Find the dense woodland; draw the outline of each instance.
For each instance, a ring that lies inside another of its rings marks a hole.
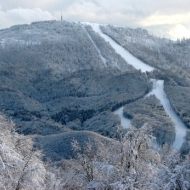
[[[190,190],[190,162],[189,158],[190,134],[188,130],[183,146],[180,151],[173,150],[171,146],[175,136],[174,125],[165,112],[159,100],[154,96],[144,98],[146,94],[152,90],[151,78],[161,79],[165,81],[164,89],[174,110],[188,127],[190,126],[189,93],[190,89],[189,74],[189,56],[188,52],[189,40],[174,42],[166,39],[162,39],[149,35],[147,31],[140,29],[118,28],[111,26],[103,26],[101,30],[139,58],[158,69],[149,73],[142,73],[131,66],[106,42],[86,24],[55,21],[37,22],[28,25],[22,25],[14,26],[8,29],[0,30],[0,144],[0,189],[13,190],[23,190],[27,189],[36,190],[73,190],[77,189],[122,190],[126,189],[133,190],[160,190],[164,189],[171,190]],[[133,126],[127,129],[122,128],[120,118],[112,112],[124,105],[124,116],[130,118]],[[157,142],[160,146],[154,146],[153,142]]]
[[[190,107],[189,109],[190,99],[189,95],[190,93],[190,82],[187,80],[183,78],[179,77],[173,77],[172,79],[168,80],[165,81],[165,89],[167,96],[168,96],[175,111],[183,121],[186,125],[189,129],[190,127]]]

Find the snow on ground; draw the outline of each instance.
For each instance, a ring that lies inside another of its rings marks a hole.
[[[131,121],[123,116],[123,107],[119,108],[118,110],[114,111],[114,114],[118,115],[120,117],[121,121],[121,125],[123,128],[127,128],[131,125]]]
[[[155,79],[151,79],[151,80],[153,83],[153,90],[145,96],[145,98],[153,94],[159,99],[164,108],[166,112],[169,116],[173,122],[175,126],[176,133],[176,137],[174,143],[173,142],[173,147],[179,149],[182,145],[184,141],[184,136],[185,138],[187,128],[186,127],[184,124],[176,114],[172,108],[168,99],[167,98],[163,88],[164,86],[164,82],[165,81],[161,80],[156,81]]]
[[[176,114],[172,108],[168,99],[167,98],[163,88],[164,86],[164,82],[165,81],[161,80],[156,81],[155,79],[152,79],[153,85],[153,90],[145,96],[145,98],[153,94],[159,99],[165,110],[173,122],[175,126],[176,133],[176,137],[174,143],[173,142],[173,147],[179,149],[182,145],[184,141],[184,136],[185,138],[187,128],[184,124]],[[95,32],[96,32],[108,42],[109,42],[111,46],[115,49],[115,51],[119,54],[130,64],[137,69],[139,69],[143,72],[150,71],[154,70],[154,68],[144,63],[135,57],[122,47],[109,37],[107,35],[103,34],[101,30],[100,29],[99,24],[91,23],[83,23],[86,24],[91,25],[91,26]],[[123,116],[123,107],[122,107],[117,110],[113,112],[119,116],[121,120],[121,124],[124,128],[128,128],[131,124],[131,121]]]
[[[92,43],[95,47],[101,59],[104,64],[105,68],[107,65],[106,60],[102,55],[100,51],[93,40],[90,35],[84,27],[82,25],[82,27],[86,33]]]
[[[154,70],[154,68],[144,63],[135,57],[131,54],[125,49],[118,44],[108,36],[103,33],[102,32],[100,29],[99,24],[91,23],[85,23],[90,25],[91,25],[91,26],[95,32],[97,32],[100,36],[104,38],[105,41],[109,42],[111,46],[115,49],[116,53],[120,54],[125,60],[127,63],[131,65],[135,68],[139,70],[139,69],[143,72],[149,71],[147,72],[149,72],[153,70]]]

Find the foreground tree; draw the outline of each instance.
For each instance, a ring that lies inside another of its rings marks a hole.
[[[72,145],[75,151],[77,159],[82,167],[85,173],[88,180],[88,188],[92,188],[97,189],[101,188],[118,189],[131,189],[135,190],[140,189],[155,189],[153,182],[158,171],[157,166],[160,160],[159,154],[152,149],[152,140],[153,138],[150,134],[149,127],[150,126],[146,125],[139,129],[134,128],[130,128],[126,134],[120,134],[121,137],[115,148],[111,147],[105,147],[110,151],[108,157],[108,151],[101,151],[101,157],[93,150],[93,146],[90,142],[86,143],[83,148],[80,147],[77,141],[73,141]]]
[[[113,145],[106,144],[106,146],[100,143],[98,145],[90,140],[81,145],[74,139],[72,143],[75,159],[65,160],[58,162],[50,162],[43,163],[41,160],[41,153],[34,150],[31,139],[27,137],[15,133],[13,129],[13,123],[7,120],[0,114],[0,189],[5,190],[24,190],[28,189],[33,190],[76,190],[93,189],[97,190],[101,189],[118,190],[190,190],[190,156],[183,157],[178,153],[164,147],[159,153],[153,149],[152,144],[153,138],[151,135],[151,126],[145,125],[139,129],[132,127],[125,132],[118,135],[119,141],[114,141]]]
[[[96,151],[94,151],[93,147],[92,142],[85,142],[85,143],[84,147],[80,147],[79,143],[75,140],[72,141],[72,146],[75,153],[75,156],[80,163],[83,168],[84,172],[85,170],[86,177],[89,182],[93,180],[94,178],[95,163],[97,160],[97,156]]]
[[[43,163],[40,159],[41,154],[33,150],[32,145],[32,141],[27,136],[27,138],[14,132],[13,128],[14,124],[12,122],[5,119],[4,116],[0,115],[0,159],[0,189],[19,190],[24,189],[37,190],[37,189],[41,190],[45,189],[45,184],[46,170]]]
[[[157,172],[157,165],[160,160],[159,154],[153,150],[152,145],[152,141],[154,137],[150,133],[151,129],[149,125],[145,125],[139,129],[133,128],[129,129],[129,130],[120,141],[121,145],[121,153],[115,158],[118,160],[117,165],[117,176],[116,181],[110,185],[115,189],[154,189],[153,180]]]
[[[181,156],[180,153],[177,152],[173,150],[169,150],[162,158],[162,161],[159,166],[159,172],[155,182],[156,186],[157,184],[157,189],[162,190],[189,190],[190,188],[190,155],[189,155],[185,157]]]

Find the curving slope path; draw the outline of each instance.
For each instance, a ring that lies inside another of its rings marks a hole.
[[[123,128],[127,128],[130,127],[131,123],[131,120],[130,120],[123,116],[123,108],[125,107],[122,107],[117,110],[113,112],[115,114],[119,116],[121,120],[121,125]]]
[[[175,140],[173,144],[173,147],[179,149],[183,143],[184,142],[184,138],[186,134],[186,129],[187,129],[183,122],[179,118],[171,107],[169,100],[168,100],[164,91],[164,82],[165,81],[161,80],[156,81],[155,79],[152,79],[153,85],[153,90],[144,97],[148,97],[152,94],[156,94],[155,95],[160,101],[164,108],[166,112],[174,123],[176,132],[176,136]],[[154,70],[154,68],[144,63],[135,57],[109,37],[103,33],[100,29],[99,24],[89,23],[85,23],[91,25],[94,31],[98,33],[101,37],[103,37],[105,41],[109,42],[111,46],[115,49],[115,51],[119,54],[130,64],[134,67],[134,68],[139,69],[143,72],[150,71]],[[121,125],[125,128],[129,127],[131,123],[129,119],[125,118],[123,115],[123,107],[122,107],[117,110],[113,113],[118,114],[121,119]]]
[[[173,147],[179,149],[182,145],[184,141],[184,136],[185,138],[187,128],[186,127],[179,117],[176,114],[172,108],[168,99],[164,91],[164,82],[165,81],[161,80],[156,81],[155,79],[151,79],[151,80],[153,83],[153,90],[146,95],[145,98],[153,94],[159,99],[164,108],[166,112],[169,116],[173,122],[175,126],[176,134],[175,140],[173,144]]]

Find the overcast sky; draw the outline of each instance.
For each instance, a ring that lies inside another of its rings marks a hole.
[[[126,26],[135,28],[138,27],[146,28],[153,33],[162,37],[169,37],[173,39],[185,37],[190,39],[190,0],[120,0],[0,0],[0,29],[6,28],[16,24],[30,23],[34,21],[45,20],[60,19],[61,11],[64,20],[71,21],[85,21],[112,24],[120,26]]]

